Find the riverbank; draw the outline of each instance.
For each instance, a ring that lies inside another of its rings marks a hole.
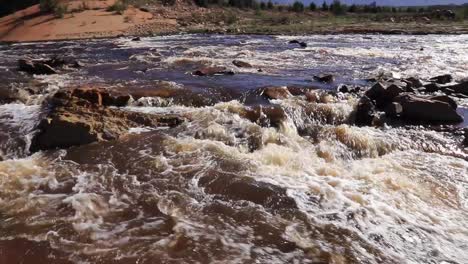
[[[242,10],[234,8],[201,8],[189,3],[178,3],[169,7],[157,4],[142,8],[130,6],[122,13],[117,13],[108,9],[115,1],[90,1],[85,8],[77,5],[78,1],[71,1],[67,12],[61,17],[41,13],[37,5],[15,13],[0,19],[0,42],[17,42],[104,38],[120,36],[149,36],[184,33],[254,34],[296,35],[313,34],[409,34],[415,35],[434,34],[468,34],[468,21],[464,20],[449,21],[445,20],[431,20],[425,17],[404,17],[400,18],[391,15],[349,14],[345,16],[335,16],[327,12],[309,12],[299,13],[275,10]]]

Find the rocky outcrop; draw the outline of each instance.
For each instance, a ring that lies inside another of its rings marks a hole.
[[[231,62],[236,66],[240,68],[252,68],[252,65],[246,62],[238,60],[235,60]]]
[[[102,93],[95,89],[76,89],[72,91],[58,91],[48,102],[51,108],[47,115],[40,123],[38,127],[38,133],[33,137],[30,149],[33,152],[41,150],[60,148],[66,148],[79,145],[87,144],[98,141],[114,140],[128,133],[129,128],[136,127],[142,127],[175,126],[181,123],[182,119],[176,116],[162,116],[132,112],[122,111],[118,109],[105,107],[107,105],[114,105],[122,103],[115,96],[112,104],[107,100],[104,92]]]
[[[233,75],[234,73],[233,71],[226,68],[227,67],[222,67],[218,66],[216,67],[205,67],[195,70],[192,74],[196,76],[203,76],[222,75]]]
[[[79,68],[84,67],[82,63],[76,60],[62,57],[54,57],[49,59],[39,59],[35,60],[27,59],[22,59],[18,60],[18,70],[21,71],[26,72],[30,74],[45,75],[56,74],[58,73],[58,69],[62,69],[67,68],[67,69],[74,68]]]

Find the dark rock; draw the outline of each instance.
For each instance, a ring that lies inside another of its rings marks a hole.
[[[452,93],[462,94],[468,96],[468,81],[467,81],[454,85],[444,87],[448,90],[449,89],[454,92]]]
[[[301,47],[303,48],[307,47],[307,43],[299,41],[300,40],[293,40],[289,41],[289,44],[297,44]]]
[[[234,60],[232,63],[236,66],[240,68],[252,68],[252,65],[246,62],[238,60]]]
[[[457,113],[453,106],[449,103],[447,99],[435,97],[429,98],[420,97],[410,94],[403,94],[395,98],[395,102],[399,103],[403,108],[401,116],[406,119],[411,121],[434,122],[440,122],[455,123],[462,122],[463,118]]]
[[[402,107],[399,103],[395,102],[393,102],[389,104],[385,107],[385,114],[390,117],[397,117],[403,112],[403,108]]]
[[[453,99],[449,97],[444,95],[439,95],[441,96],[431,96],[426,99],[433,100],[444,102],[449,104],[452,108],[456,110],[458,106],[457,105],[457,104]]]
[[[270,87],[264,88],[263,93],[261,93],[270,99],[285,99],[291,96],[292,96],[287,87],[286,86],[283,86],[279,87]]]
[[[371,99],[366,96],[363,96],[360,100],[357,106],[357,108],[355,114],[355,121],[356,125],[361,126],[368,126],[372,125],[373,120],[375,116],[376,110],[376,108],[374,104]]]
[[[350,91],[348,87],[349,86],[344,85],[340,85],[337,89],[337,92],[345,93],[349,93]]]
[[[225,67],[205,67],[198,69],[192,73],[193,75],[198,76],[203,76],[222,75],[233,75],[234,73],[233,71],[229,70]]]
[[[386,88],[386,91],[387,97],[391,99],[391,100],[402,93],[406,92],[404,91],[406,90],[394,84],[392,84]]]
[[[138,42],[136,41],[141,41],[141,38],[139,37],[134,37],[136,38],[132,38],[131,41]]]
[[[81,68],[85,66],[82,62],[78,61],[74,61],[72,65],[70,66],[73,68]]]
[[[449,83],[453,81],[453,77],[449,74],[444,74],[446,75],[442,75],[431,78],[430,81],[440,84],[444,84]]]
[[[404,80],[402,80],[409,84],[409,87],[412,88],[419,88],[423,86],[423,83],[418,79],[413,77],[409,77],[411,78],[408,78]]]
[[[429,83],[431,84],[424,85],[425,91],[431,93],[438,91],[440,91],[444,89],[439,85],[435,83]]]
[[[334,82],[335,79],[333,75],[329,74],[320,74],[322,75],[314,76],[314,79],[320,82],[325,83],[330,83]]]
[[[25,72],[32,74],[45,75],[53,74],[57,74],[57,71],[50,66],[42,62],[35,62],[31,60],[20,59],[18,62],[19,70]]]

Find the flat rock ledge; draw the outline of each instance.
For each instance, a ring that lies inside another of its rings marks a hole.
[[[124,106],[124,98],[130,99],[130,96],[109,97],[109,94],[102,90],[96,89],[86,89],[80,88],[72,91],[59,91],[52,97],[47,102],[49,109],[45,118],[41,120],[37,128],[38,130],[32,140],[30,150],[32,152],[60,148],[65,148],[87,144],[94,142],[114,140],[124,135],[128,134],[129,128],[140,127],[153,127],[165,126],[174,127],[182,123],[184,119],[178,116],[170,115],[157,115],[125,111],[118,108],[109,106]],[[103,101],[102,98],[108,98]]]

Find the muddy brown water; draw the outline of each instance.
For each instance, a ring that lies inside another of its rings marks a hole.
[[[461,135],[420,126],[375,128],[353,126],[349,121],[358,99],[351,96],[331,97],[324,96],[314,104],[299,96],[288,99],[270,101],[259,95],[259,88],[270,85],[291,85],[313,89],[335,90],[337,83],[368,86],[364,79],[377,75],[416,76],[425,78],[449,72],[458,80],[468,77],[468,36],[303,36],[309,47],[301,50],[287,43],[296,37],[254,36],[178,35],[142,39],[139,43],[124,39],[90,41],[32,43],[0,46],[0,87],[2,91],[19,87],[38,87],[47,92],[85,85],[108,87],[112,90],[132,92],[143,98],[123,110],[159,114],[169,113],[190,116],[190,120],[175,128],[133,128],[127,136],[115,141],[95,143],[68,149],[28,153],[28,145],[44,107],[41,103],[46,95],[40,93],[20,102],[5,102],[0,108],[0,263],[341,263],[468,263],[468,149],[461,144]],[[86,65],[80,70],[65,70],[58,76],[28,76],[15,70],[16,59],[26,56],[49,57],[55,54],[64,54],[80,60]],[[264,106],[274,104],[284,109],[287,118],[272,126],[256,124],[245,118],[245,107]],[[200,65],[228,66],[237,72],[234,76],[195,77],[189,73]],[[314,74],[329,72],[338,76],[335,83],[327,85],[311,81]],[[254,68],[238,68],[231,64],[235,58],[249,62]],[[145,95],[157,96],[157,100],[145,101]],[[462,114],[468,102],[460,99]]]

